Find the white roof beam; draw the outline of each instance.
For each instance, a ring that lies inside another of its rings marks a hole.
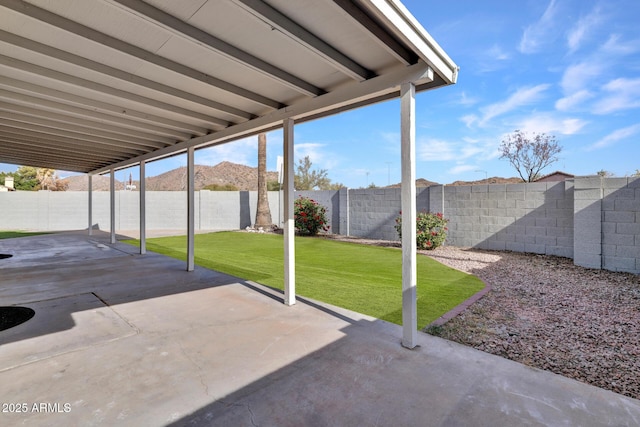
[[[95,136],[116,141],[122,141],[143,147],[156,148],[160,148],[172,145],[175,141],[165,143],[154,140],[147,140],[96,129],[91,127],[87,127],[68,122],[51,120],[49,118],[35,117],[30,115],[26,115],[13,112],[2,111],[2,105],[0,105],[0,119],[4,119],[11,120],[27,124],[31,124],[54,129],[73,132],[84,135],[91,136]]]
[[[33,154],[28,158],[12,152],[7,152],[7,154],[3,156],[3,161],[6,163],[18,165],[27,165],[29,166],[34,164],[38,167],[45,167],[58,170],[62,170],[80,172],[84,172],[91,169],[102,166],[105,162],[75,161],[68,161],[63,159],[55,158],[45,155],[39,155]]]
[[[390,53],[406,65],[417,63],[418,56],[409,50],[394,38],[366,13],[352,1],[348,0],[333,0],[335,4],[342,8],[352,19],[366,29],[376,41]]]
[[[281,127],[284,119],[292,118],[298,121],[309,116],[322,117],[367,99],[377,93],[381,96],[385,94],[398,91],[398,82],[409,82],[420,81],[425,82],[434,78],[433,70],[426,63],[420,62],[365,81],[355,85],[351,85],[315,98],[309,98],[295,105],[275,111],[250,121],[241,123],[210,134],[175,144],[174,146],[161,149],[100,169],[90,172],[94,174],[104,173],[111,167],[117,169],[124,168],[143,160],[147,160],[172,155],[193,146],[197,148],[221,144]]]
[[[423,60],[433,67],[436,72],[442,74],[447,84],[455,83],[457,79],[458,68],[439,45],[405,7],[402,3],[394,0],[366,0],[376,7],[374,9],[376,15],[379,19],[383,20],[404,39],[405,43],[417,52],[421,52]]]
[[[219,119],[153,99],[84,79],[43,67],[23,61],[0,55],[0,63],[4,66],[19,70],[35,75],[44,77],[111,96],[131,101],[148,106],[152,106],[159,109],[179,114],[191,118],[196,118],[205,121],[215,127],[222,128],[226,127],[231,123]]]
[[[72,122],[84,127],[103,130],[129,137],[135,137],[152,141],[163,142],[168,146],[176,142],[174,138],[169,138],[151,134],[132,129],[124,128],[97,121],[82,119],[84,118],[73,118],[67,115],[52,112],[48,112],[34,108],[27,107],[16,104],[0,103],[0,111],[14,112],[33,117],[45,117],[52,120],[64,123]]]
[[[86,159],[87,156],[104,161],[108,161],[113,158],[114,154],[93,151],[90,146],[86,144],[67,144],[63,148],[58,144],[43,139],[31,138],[25,138],[18,135],[0,131],[0,141],[8,145],[9,149],[12,146],[20,146],[22,151],[34,151],[34,142],[38,142],[38,148],[51,149],[67,158],[75,157],[79,159]],[[48,155],[52,155],[51,151],[47,151]],[[5,145],[2,150],[8,149]]]
[[[29,146],[29,142],[26,142],[18,140],[9,140],[5,141],[1,141],[0,144],[3,153],[12,153],[15,157],[27,155],[30,153],[37,154],[44,158],[59,159],[56,161],[79,161],[85,163],[108,163],[112,156],[106,157],[97,153],[87,153],[75,152],[57,151],[54,153],[40,149],[36,150],[32,149],[33,145]]]
[[[0,30],[0,40],[7,43],[53,58],[64,61],[70,64],[96,72],[157,92],[170,95],[193,103],[208,107],[221,112],[243,119],[250,119],[254,117],[251,113],[205,98],[147,79],[110,66],[93,61],[53,47]],[[198,113],[194,113],[193,117],[198,117]]]
[[[362,81],[375,76],[375,73],[360,65],[344,54],[300,25],[266,3],[259,0],[232,0],[240,7],[264,22],[296,41],[321,57],[335,68],[355,80]]]
[[[325,91],[275,66],[240,49],[165,12],[139,0],[111,0],[137,15],[162,27],[181,37],[191,40],[227,58],[237,62],[282,84],[298,92],[308,96],[316,96],[325,93]]]
[[[73,141],[82,142],[90,144],[97,144],[105,146],[117,147],[117,151],[132,154],[141,154],[152,151],[139,146],[134,148],[131,144],[83,134],[75,132],[66,131],[48,127],[24,123],[16,121],[4,119],[0,119],[0,128],[7,128],[20,129],[23,133],[31,132],[42,138],[57,140],[62,143],[68,140]]]
[[[23,15],[40,21],[73,34],[84,39],[95,42],[130,56],[184,76],[193,79],[264,106],[276,109],[283,107],[280,102],[235,85],[148,51],[110,36],[46,10],[20,0],[0,0],[0,5]]]
[[[0,86],[9,87],[10,91],[0,90],[0,96],[33,103],[33,105],[49,105],[42,98],[52,99],[55,103],[67,103],[81,106],[80,110],[89,110],[86,115],[91,115],[91,112],[99,112],[98,116],[106,114],[112,115],[118,118],[125,118],[139,126],[143,127],[143,123],[153,124],[148,129],[154,128],[166,134],[174,135],[179,138],[186,134],[191,135],[206,134],[209,130],[197,126],[142,112],[129,109],[124,109],[120,106],[48,88],[31,83],[14,80],[11,85],[5,84],[7,78],[0,78]],[[25,95],[21,96],[11,90],[16,89],[36,95],[34,96]],[[110,120],[105,116],[103,120]],[[171,129],[178,131],[173,133]]]
[[[55,112],[62,112],[74,117],[89,117],[97,121],[104,123],[112,123],[127,129],[141,129],[153,134],[171,137],[178,139],[187,139],[196,132],[184,133],[167,128],[122,117],[122,108],[117,113],[113,111],[113,115],[106,111],[102,111],[93,109],[86,109],[79,107],[24,94],[0,89],[0,98],[6,102],[17,103],[21,105],[32,106],[44,111]],[[34,93],[38,94],[44,92],[38,92],[38,87],[46,88],[28,83],[16,81],[22,85],[21,89],[6,82],[14,79],[0,77],[0,87],[4,86],[13,89],[17,88],[29,93]]]

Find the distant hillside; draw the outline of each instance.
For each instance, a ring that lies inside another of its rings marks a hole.
[[[476,181],[456,181],[447,185],[457,186],[470,185],[493,184],[514,184],[521,183],[524,181],[518,177],[505,178],[499,177],[491,177],[489,178]]]
[[[498,177],[490,177],[490,178],[474,181],[456,181],[452,183],[445,185],[458,186],[472,185],[493,184],[506,184],[523,183],[522,179],[517,177],[506,178]],[[431,181],[427,180],[423,178],[418,178],[420,179],[416,179],[416,187],[428,187],[434,185],[439,185],[441,184]],[[401,187],[401,183],[390,185],[384,188],[397,188]]]
[[[213,166],[196,165],[194,172],[195,190],[199,190],[208,185],[216,184],[221,185],[232,185],[240,190],[256,191],[258,175],[257,167],[251,167],[230,162],[225,161]],[[181,167],[157,176],[147,178],[146,185],[148,191],[165,191],[186,190],[187,167]],[[277,181],[278,177],[278,172],[267,172],[267,181]]]
[[[84,175],[77,175],[75,176],[71,176],[60,180],[68,184],[67,191],[87,191],[87,187],[88,177]],[[92,179],[92,185],[93,191],[109,191],[110,181],[109,176],[96,176],[94,175]],[[124,190],[124,184],[116,179],[115,184],[116,190]]]
[[[434,185],[439,185],[439,183],[427,180],[423,178],[419,178],[417,179],[416,180],[416,187],[428,187]],[[396,183],[398,184],[394,184],[384,187],[387,188],[399,188],[401,187],[401,183]]]
[[[195,191],[200,190],[205,186],[214,184],[223,185],[232,185],[240,190],[257,191],[257,168],[247,166],[225,161],[214,166],[196,165],[194,171]],[[146,179],[146,191],[186,191],[187,168],[184,166]],[[87,176],[73,176],[64,179],[69,185],[68,191],[87,191]],[[109,191],[109,176],[93,176],[93,191]],[[278,181],[278,172],[267,172],[267,181]],[[116,180],[116,190],[124,190],[124,183]],[[136,180],[132,182],[139,190],[139,184]]]

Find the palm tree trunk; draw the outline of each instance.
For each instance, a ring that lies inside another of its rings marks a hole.
[[[266,230],[272,228],[273,224],[268,201],[267,184],[266,150],[267,141],[265,132],[258,135],[258,195],[256,215],[256,222],[254,226],[256,228],[262,227]]]

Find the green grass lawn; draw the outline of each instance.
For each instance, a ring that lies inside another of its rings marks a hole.
[[[33,232],[11,231],[4,231],[0,230],[0,239],[14,238],[21,237],[25,237],[34,235],[47,234],[49,233],[44,232]]]
[[[334,241],[321,238],[295,237],[296,263],[296,294],[345,308],[401,325],[402,310],[401,251],[397,249]],[[195,235],[195,264],[279,289],[283,289],[283,239],[281,235],[234,232],[221,232]],[[417,270],[417,291],[418,327],[422,328],[485,287],[477,277],[447,267],[425,256],[418,255]],[[149,250],[186,261],[186,236],[147,239],[147,246]],[[138,244],[134,239],[127,243]]]

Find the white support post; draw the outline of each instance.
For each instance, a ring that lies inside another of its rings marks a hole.
[[[194,250],[195,216],[194,177],[194,146],[187,149],[187,212],[188,216],[187,221],[188,221],[187,228],[187,271],[194,271]]]
[[[402,314],[403,330],[402,345],[410,349],[417,346],[417,303],[416,286],[417,282],[416,255],[417,250],[416,239],[416,210],[415,159],[415,85],[411,83],[403,83],[401,87],[401,158],[402,180],[401,186],[402,230]]]
[[[141,160],[139,167],[139,173],[140,177],[139,182],[139,188],[140,192],[139,197],[139,211],[140,219],[139,232],[140,250],[140,254],[146,254],[146,174],[145,167],[146,165],[145,160]]]
[[[284,233],[284,303],[290,306],[295,304],[295,248],[294,239],[295,235],[294,218],[294,119],[288,118],[283,121],[284,135],[283,144],[284,166],[284,225],[283,229]]]
[[[92,202],[92,175],[87,175],[88,177],[88,235],[91,236],[92,234],[92,230],[93,226],[92,221],[92,211],[93,207]]]
[[[112,167],[110,170],[110,244],[116,244],[115,207],[115,171]]]

